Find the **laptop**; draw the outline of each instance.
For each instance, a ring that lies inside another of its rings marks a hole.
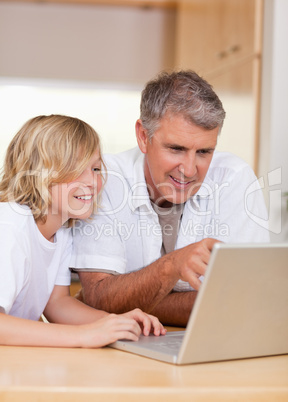
[[[288,244],[229,244],[217,243],[213,248],[205,276],[194,305],[185,331],[168,332],[165,336],[156,337],[152,335],[146,337],[141,335],[139,341],[120,340],[110,345],[110,347],[152,358],[158,360],[179,365],[284,354],[288,354]]]

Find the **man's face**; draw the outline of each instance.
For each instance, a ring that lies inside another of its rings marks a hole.
[[[146,181],[151,200],[160,206],[164,207],[185,202],[198,191],[207,173],[216,146],[219,129],[218,127],[212,130],[207,130],[190,123],[181,116],[177,115],[175,116],[165,115],[162,119],[158,130],[156,130],[150,142],[140,120],[136,122],[136,130],[139,147],[145,155],[145,164],[144,169]]]

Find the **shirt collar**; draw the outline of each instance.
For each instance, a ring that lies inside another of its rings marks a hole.
[[[131,205],[133,212],[138,208],[144,207],[153,213],[155,213],[152,207],[150,200],[146,182],[144,172],[144,155],[145,154],[141,153],[136,160],[134,164],[133,171],[134,182],[131,191],[132,196]]]
[[[213,197],[213,191],[214,187],[213,182],[206,174],[206,176],[200,188],[195,195],[188,200],[192,205],[195,209],[199,210],[200,206],[201,200],[205,200],[209,199]]]

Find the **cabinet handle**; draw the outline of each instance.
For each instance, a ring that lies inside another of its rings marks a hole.
[[[227,52],[231,54],[238,52],[241,50],[241,46],[239,45],[234,45],[230,47]]]
[[[241,50],[241,46],[239,45],[234,45],[225,50],[223,50],[217,53],[216,56],[219,59],[223,59],[229,56],[230,55],[240,51]]]
[[[217,58],[222,59],[228,56],[228,55],[227,51],[221,51],[216,54]]]

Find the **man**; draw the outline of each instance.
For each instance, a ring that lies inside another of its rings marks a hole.
[[[140,118],[136,123],[136,134],[139,148],[115,155],[106,156],[108,178],[101,198],[101,209],[93,221],[79,224],[74,229],[74,251],[71,268],[78,271],[82,286],[82,297],[87,304],[110,312],[121,313],[137,307],[156,316],[165,324],[184,326],[187,322],[210,257],[213,246],[217,241],[232,242],[269,242],[268,232],[256,224],[246,213],[246,208],[257,216],[266,217],[266,211],[261,191],[254,191],[245,199],[246,190],[257,179],[249,166],[237,157],[227,153],[214,153],[218,138],[225,116],[221,102],[209,84],[192,71],[181,71],[169,74],[164,73],[148,83],[142,93]]]

